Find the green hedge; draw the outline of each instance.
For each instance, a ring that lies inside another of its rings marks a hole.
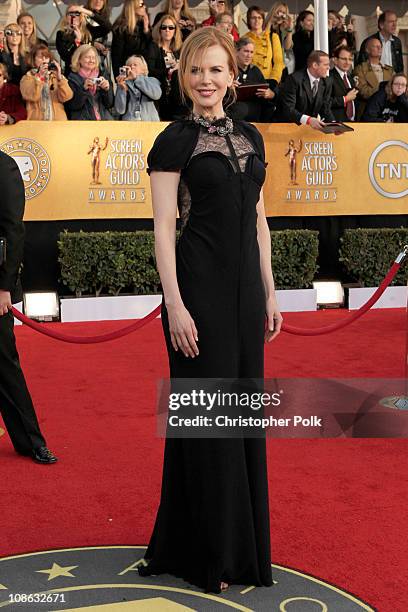
[[[99,295],[103,292],[116,296],[122,290],[139,294],[153,294],[160,291],[160,282],[155,263],[154,252],[154,237],[152,231],[123,232],[100,232],[90,233],[82,232],[76,233],[62,232],[58,243],[62,282],[78,297],[87,294]],[[318,232],[305,230],[287,230],[271,232],[272,246],[272,261],[277,288],[302,288],[310,286],[317,270],[318,240]]]
[[[129,292],[134,292],[138,294],[152,294],[158,292],[160,282],[155,263],[154,254],[154,243],[153,232],[147,231],[131,232],[98,232],[90,233],[82,232],[76,233],[62,232],[58,243],[62,282],[78,297],[84,294],[92,294],[99,295],[103,292],[113,295],[118,295],[121,290],[125,289]]]
[[[378,286],[385,276],[402,247],[408,243],[408,228],[402,228],[398,229],[382,228],[380,229],[360,229],[346,230],[341,240],[340,256],[339,260],[343,263],[348,273],[364,286],[369,287]],[[405,263],[392,283],[396,285],[406,285],[408,276],[408,267]]]
[[[310,287],[318,269],[317,261],[319,244],[317,231],[305,230],[284,230],[271,232],[272,264],[276,287],[279,289],[297,289]]]

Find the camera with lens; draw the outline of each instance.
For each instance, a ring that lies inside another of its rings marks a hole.
[[[54,61],[50,61],[48,65],[48,69],[51,71],[55,71],[57,70],[57,66],[55,62]]]

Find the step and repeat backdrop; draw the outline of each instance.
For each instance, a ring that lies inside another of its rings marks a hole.
[[[46,221],[50,220],[152,218],[149,178],[146,171],[148,153],[157,134],[165,127],[164,123],[102,122],[21,122],[16,125],[0,127],[0,149],[14,158],[19,166],[26,190],[26,221]],[[408,127],[403,124],[356,124],[353,131],[339,136],[324,135],[309,128],[286,124],[263,124],[258,126],[264,137],[268,167],[264,192],[267,217],[301,217],[341,215],[391,215],[408,214]]]

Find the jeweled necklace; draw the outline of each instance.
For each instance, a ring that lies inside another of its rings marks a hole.
[[[201,126],[207,130],[211,134],[217,134],[221,136],[224,136],[233,132],[233,122],[231,118],[226,116],[217,119],[217,118],[209,119],[211,118],[206,118],[200,115],[193,114],[193,121]]]

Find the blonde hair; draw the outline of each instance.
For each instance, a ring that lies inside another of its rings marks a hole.
[[[188,0],[183,0],[183,5],[181,9],[181,14],[182,14],[194,23],[196,23],[196,19],[194,17],[188,4]],[[171,0],[166,0],[164,7],[164,13],[165,13],[174,17],[175,17],[175,12],[171,5]]]
[[[275,31],[277,23],[276,25],[275,21],[276,15],[278,8],[283,7],[284,7],[286,14],[289,14],[289,8],[287,4],[283,2],[275,2],[272,6],[269,12],[266,17],[265,24],[265,29],[269,29],[273,31]]]
[[[100,62],[99,55],[95,47],[90,44],[85,44],[79,46],[74,53],[72,57],[71,64],[71,70],[76,73],[78,73],[80,69],[80,62],[83,56],[91,49],[94,54],[96,62],[96,68],[100,68]]]
[[[81,33],[81,43],[87,44],[92,42],[92,37],[90,32],[87,27],[87,23],[85,15],[82,13],[80,13],[79,18],[80,20],[79,29]],[[72,4],[67,7],[65,16],[61,20],[59,29],[65,33],[69,33],[72,31],[71,26],[69,22],[68,15],[72,7],[76,7],[78,5],[72,5]]]
[[[173,51],[180,51],[182,44],[182,38],[180,29],[178,24],[174,16],[169,14],[164,14],[160,19],[154,27],[152,33],[152,39],[160,48],[161,44],[161,25],[167,20],[171,20],[175,27],[174,35],[170,43],[170,49]]]
[[[25,39],[25,43],[27,51],[28,52],[30,52],[33,46],[38,43],[37,36],[37,27],[36,22],[34,18],[30,13],[26,12],[22,12],[18,15],[17,20],[17,24],[20,25],[20,20],[28,16],[31,20],[33,25],[33,31],[31,35],[30,35],[28,39]],[[23,33],[23,37],[24,39],[24,35]]]
[[[148,76],[148,66],[146,61],[144,57],[140,55],[131,55],[126,61],[126,65],[130,65],[129,63],[131,60],[138,59],[140,60],[143,66],[144,70],[144,76]]]
[[[229,69],[233,72],[234,79],[236,79],[238,74],[238,69],[235,48],[233,40],[231,36],[223,31],[219,30],[212,26],[201,28],[190,34],[184,42],[181,50],[178,73],[178,77],[181,95],[184,103],[186,102],[186,98],[192,99],[192,95],[188,80],[193,62],[209,48],[215,46],[220,46],[227,52]],[[236,95],[235,90],[231,87],[230,96],[234,102]]]
[[[22,33],[20,40],[20,42],[18,50],[20,56],[23,57],[25,56],[27,52],[27,48],[25,42],[23,34]],[[16,28],[20,31],[22,30],[21,29],[18,23],[14,23],[7,24],[4,28],[4,32],[9,29],[12,28]],[[7,36],[5,36],[4,39],[4,47],[7,52],[10,53],[10,50],[7,43]]]
[[[140,0],[124,0],[122,11],[116,20],[113,26],[113,29],[117,29],[121,33],[126,31],[130,34],[134,34],[138,21],[142,20],[142,16],[136,15],[136,9],[140,8]]]

